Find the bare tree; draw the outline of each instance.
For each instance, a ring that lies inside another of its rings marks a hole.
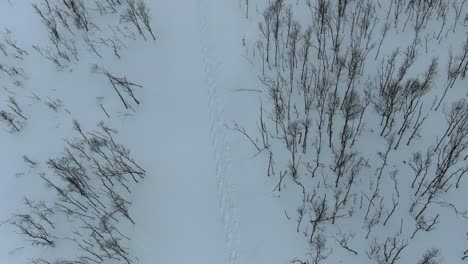
[[[416,137],[420,137],[420,134],[421,128],[425,121],[429,116],[429,111],[426,111],[426,115],[424,116],[422,115],[423,111],[423,105],[421,102],[418,112],[417,117],[412,128],[412,132],[407,141],[406,145],[409,146],[412,140]]]
[[[428,232],[429,232],[435,229],[435,226],[439,223],[438,218],[439,218],[439,214],[438,214],[432,219],[426,220],[424,216],[425,215],[422,215],[418,218],[416,220],[416,227],[411,236],[411,239],[413,239],[420,229],[421,230]]]
[[[325,124],[325,118],[326,104],[328,92],[330,88],[330,83],[326,75],[319,72],[315,78],[315,86],[313,91],[313,95],[315,98],[315,102],[314,107],[318,114],[317,122],[316,123],[318,135],[318,139],[316,140],[315,145],[316,153],[315,166],[311,173],[313,178],[320,164],[320,157],[322,148],[323,128]]]
[[[426,251],[418,262],[418,264],[437,264],[441,263],[440,260],[440,253],[439,249],[433,248],[431,248]]]
[[[336,92],[334,92],[334,93],[328,96],[327,109],[328,121],[327,132],[328,130],[329,147],[332,148],[333,126],[334,122],[333,122],[335,114],[339,107],[340,99]]]
[[[430,89],[433,81],[437,73],[437,59],[433,58],[431,63],[426,73],[423,81],[419,81],[418,79],[412,80],[407,81],[406,85],[404,86],[402,94],[403,99],[402,100],[403,120],[400,128],[397,133],[399,137],[394,148],[397,149],[402,138],[413,119],[416,113],[416,109],[417,109],[420,103],[421,99]]]
[[[340,233],[338,238],[336,238],[336,240],[340,245],[341,247],[354,254],[354,255],[358,255],[358,252],[350,247],[349,244],[349,240],[353,238],[354,238],[354,234],[346,234]]]
[[[382,36],[380,40],[378,48],[374,59],[377,60],[378,56],[380,52],[381,46],[387,34],[390,27],[390,25],[387,21],[386,23],[385,21],[384,26],[382,29]]]
[[[429,205],[434,202],[434,199],[443,193],[452,184],[456,184],[461,177],[466,173],[466,169],[462,168],[456,168],[457,162],[463,157],[462,155],[468,147],[468,116],[465,114],[468,104],[463,100],[454,103],[450,112],[447,113],[448,128],[438,143],[434,151],[435,151],[437,158],[435,175],[431,178],[427,179],[424,183],[422,191],[413,205],[420,203],[417,201],[424,199],[423,205],[416,217],[417,218],[422,215]],[[423,184],[423,179],[419,185]]]
[[[50,232],[49,228],[46,227],[44,220],[36,219],[33,215],[29,214],[18,214],[11,217],[10,223],[15,226],[19,230],[19,234],[23,235],[32,245],[37,246],[55,247],[54,236]]]
[[[415,176],[411,186],[411,188],[414,188],[417,180],[420,179],[417,190],[416,189],[415,195],[417,195],[422,186],[425,181],[427,174],[428,176],[428,171],[432,163],[433,152],[433,148],[429,147],[424,157],[423,156],[420,152],[417,152],[413,153],[412,157],[408,164],[414,172]]]
[[[312,220],[309,222],[312,224],[312,228],[309,243],[313,243],[315,235],[315,234],[319,228],[319,227],[322,223],[323,222],[330,219],[328,216],[328,207],[327,203],[326,194],[321,201],[312,201],[312,208],[311,213],[314,213],[311,217]]]
[[[408,242],[399,238],[397,235],[387,237],[383,243],[380,243],[374,240],[371,245],[371,251],[367,254],[374,258],[379,264],[396,264],[400,258],[403,250],[408,246]]]
[[[297,209],[298,217],[296,221],[297,221],[297,226],[296,230],[299,234],[299,231],[300,225],[304,217],[305,212],[305,208],[301,206]]]
[[[463,46],[461,54],[454,59],[452,54],[450,51],[447,73],[447,83],[444,90],[443,94],[438,103],[435,109],[437,111],[445,97],[449,89],[453,87],[457,80],[461,78],[466,74],[464,70],[468,61],[468,36]]]
[[[357,154],[357,152],[348,150],[348,144],[352,138],[353,132],[351,127],[349,123],[359,115],[361,107],[360,103],[359,96],[355,90],[352,90],[346,99],[343,103],[343,113],[344,119],[343,126],[341,134],[341,142],[340,146],[338,150],[333,150],[334,158],[333,170],[336,175],[335,187],[338,187],[341,178]]]
[[[325,236],[323,232],[319,232],[310,243],[312,253],[312,263],[314,264],[318,264],[329,257],[331,253],[331,249],[327,248],[327,241]]]
[[[263,17],[264,21],[263,22],[259,22],[258,26],[260,31],[264,37],[266,41],[265,40],[266,46],[266,51],[263,53],[266,53],[266,58],[265,58],[268,65],[270,65],[269,62],[270,44],[272,28],[271,27],[271,22],[273,18],[273,11],[272,6],[269,6],[263,13]]]
[[[313,19],[313,29],[315,33],[318,44],[318,51],[317,55],[319,59],[323,58],[325,57],[326,37],[329,28],[331,17],[331,5],[330,1],[326,0],[321,0],[317,1],[315,6],[313,6],[310,0],[306,2],[311,12]]]
[[[136,28],[138,32],[143,38],[146,42],[146,37],[140,24],[140,20],[139,17],[140,15],[137,6],[136,0],[127,0],[127,7],[124,12],[121,16],[121,21],[125,23],[128,23],[132,25]]]
[[[2,121],[6,123],[7,125],[11,130],[11,132],[20,132],[23,127],[22,123],[18,119],[15,114],[2,110],[1,112],[0,110],[0,121]]]
[[[75,25],[78,29],[83,29],[87,31],[91,30],[90,29],[90,25],[88,17],[88,11],[85,6],[84,2],[81,0],[63,0],[64,7],[65,6],[71,12],[68,14],[72,14]]]
[[[149,32],[153,39],[154,40],[156,40],[156,38],[153,32],[151,25],[151,17],[149,8],[147,4],[144,0],[137,0],[137,15],[145,27],[148,32]]]
[[[131,107],[128,101],[123,96],[122,92],[125,92],[137,105],[141,102],[135,98],[134,91],[134,87],[142,87],[142,86],[132,82],[129,82],[126,77],[119,77],[115,76],[108,71],[104,68],[95,64],[92,67],[92,72],[105,75],[108,79],[115,91],[118,95],[124,106],[127,109]]]
[[[273,33],[273,37],[275,44],[275,64],[273,65],[277,66],[278,64],[278,52],[280,44],[280,34],[282,23],[282,16],[281,16],[283,9],[283,0],[276,0],[271,4],[272,18],[271,25]]]
[[[415,54],[413,49],[407,48],[403,62],[398,69],[396,69],[396,59],[398,55],[398,50],[394,51],[388,59],[382,63],[382,67],[379,71],[378,81],[377,82],[379,86],[379,94],[371,99],[378,113],[381,114],[381,124],[383,127],[380,134],[382,137],[386,131],[386,135],[390,134],[394,120],[394,116],[401,101],[402,97],[402,92],[401,83],[415,59]],[[397,74],[394,78],[394,72],[397,70]]]

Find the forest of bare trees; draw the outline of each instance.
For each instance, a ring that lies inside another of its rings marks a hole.
[[[136,223],[129,212],[133,188],[145,177],[146,172],[133,158],[128,148],[118,142],[117,131],[100,122],[94,130],[85,128],[75,119],[72,125],[75,133],[63,141],[63,151],[55,156],[37,161],[27,155],[23,156],[24,162],[34,175],[39,178],[46,187],[45,191],[55,198],[47,200],[37,200],[24,196],[24,207],[7,219],[0,222],[2,226],[9,224],[28,245],[44,249],[68,246],[75,254],[65,258],[48,256],[31,258],[28,263],[43,264],[88,263],[137,263],[137,258],[127,249],[132,237],[123,231]],[[106,56],[112,56],[119,60],[123,55],[127,39],[136,40],[140,35],[145,41],[148,35],[155,41],[156,37],[152,27],[149,5],[144,0],[110,0],[102,1],[68,0],[60,1],[40,0],[33,3],[30,9],[37,15],[38,21],[48,33],[48,46],[34,45],[30,48],[53,64],[58,71],[70,70],[79,63],[82,56],[95,56],[99,60]],[[29,54],[29,49],[18,44],[10,30],[6,29],[0,33],[0,79],[2,86],[2,97],[8,98],[5,103],[0,104],[0,123],[3,129],[14,134],[19,134],[28,123],[32,104],[37,103],[44,105],[55,113],[64,112],[72,115],[61,100],[50,95],[37,95],[35,90],[25,84],[29,77],[23,69],[22,63]],[[96,64],[92,66],[92,72],[106,77],[126,109],[136,110],[134,105],[140,104],[134,90],[143,86],[132,82],[125,77],[116,76],[103,67]],[[109,119],[110,116],[103,104],[99,104]],[[24,105],[25,98],[28,105]]]
[[[466,87],[468,37],[455,38],[457,27],[466,31],[466,1],[457,0],[414,1],[410,0],[374,1],[320,0],[297,1],[273,0],[267,2],[259,15],[258,29],[259,35],[251,54],[259,64],[259,76],[268,103],[261,104],[258,136],[246,133],[240,125],[236,124],[236,130],[242,132],[259,152],[268,153],[267,175],[277,180],[275,191],[297,190],[302,198],[297,204],[296,231],[305,235],[310,249],[305,259],[295,258],[290,263],[327,263],[326,259],[341,248],[351,255],[365,254],[372,263],[385,264],[407,263],[399,261],[416,237],[435,230],[445,218],[443,214],[466,219],[468,215],[463,209],[463,202],[446,199],[451,192],[464,192],[464,179],[468,170],[468,102],[465,97],[453,101],[447,99],[456,83]],[[417,263],[441,263],[441,251],[437,248],[428,248]],[[460,39],[451,43],[447,58],[441,54],[428,52],[428,46],[437,47],[443,38]],[[404,36],[401,44],[392,39],[399,35]],[[354,226],[352,219],[360,219],[361,226]],[[466,259],[466,252],[460,252],[460,259]],[[442,118],[445,122],[433,121]],[[349,223],[351,228],[342,228]]]

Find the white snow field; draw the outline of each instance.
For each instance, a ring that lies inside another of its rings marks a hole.
[[[336,263],[417,264],[463,263],[468,259],[468,213],[467,203],[468,107],[467,98],[468,2],[461,0],[434,0],[416,47],[416,58],[398,88],[416,78],[423,78],[433,57],[438,57],[437,75],[429,84],[431,90],[418,97],[399,146],[387,143],[392,133],[398,140],[404,102],[386,117],[391,125],[383,127],[373,99],[378,98],[378,89],[369,95],[366,107],[360,107],[346,126],[339,106],[332,129],[333,147],[329,147],[328,112],[322,130],[318,130],[320,102],[318,88],[323,74],[329,88],[335,86],[336,69],[331,70],[317,52],[322,48],[331,54],[332,39],[322,39],[315,21],[320,4],[330,3],[329,29],[331,33],[338,24],[334,15],[337,3],[349,2],[348,17],[342,28],[342,47],[338,53],[344,57],[344,73],[336,81],[341,99],[348,84],[351,46],[348,36],[352,22],[351,14],[364,14],[365,6],[371,6],[367,15],[373,26],[367,29],[368,43],[359,43],[365,62],[349,85],[362,99],[352,98],[358,105],[365,102],[365,87],[378,86],[376,77],[394,50],[400,48],[392,78],[399,72],[405,49],[413,43],[412,25],[415,14],[409,16],[402,10],[411,0],[373,1],[283,0],[134,0],[3,0],[0,4],[0,109],[15,117],[12,122],[0,115],[0,161],[2,182],[0,186],[0,264],[172,263],[235,264],[281,263],[318,264]],[[313,37],[306,71],[313,91],[311,115],[303,118],[305,93],[300,64],[288,65],[291,44],[286,10],[289,5],[298,24],[297,60],[302,63],[305,33],[310,24]],[[441,139],[442,150],[434,152],[423,179],[416,177],[429,196],[415,194],[411,184],[415,176],[409,164],[413,153],[419,151],[423,154]],[[269,33],[269,65],[265,60],[266,41],[258,25],[265,22],[265,9],[282,2],[280,39],[276,45],[273,31]],[[132,3],[147,3],[152,33],[139,16],[139,28],[123,18]],[[269,79],[284,82],[283,91],[293,102],[281,119],[274,112],[280,104],[286,110],[287,100],[275,105]],[[344,132],[352,133],[357,145],[344,145],[343,154],[356,153],[342,169],[335,167]],[[460,65],[455,81],[438,110],[433,109],[446,88],[448,68]],[[461,104],[457,123],[447,128],[446,114],[457,99]],[[307,150],[303,150],[303,123],[308,117],[311,122]],[[414,128],[427,112],[428,117],[410,144],[406,144]],[[391,24],[378,53],[382,27],[387,22]],[[438,37],[442,12],[447,12],[442,37]],[[424,262],[422,256],[432,248],[435,255]],[[275,47],[279,50],[278,65],[274,65]],[[322,98],[328,108],[331,92]],[[394,21],[396,7],[403,19]],[[448,65],[449,49],[453,54],[453,63]],[[335,182],[337,172],[342,170],[342,179]],[[410,29],[402,30],[407,16]],[[322,200],[324,207],[324,215],[318,215]],[[338,203],[347,189],[349,197]],[[262,135],[262,121],[269,131]],[[430,182],[435,175],[441,175],[439,181]],[[38,203],[25,204],[25,197]],[[54,23],[58,23],[58,34],[53,31]],[[310,176],[317,163],[316,176]],[[20,105],[19,111],[9,97]],[[380,137],[382,128],[388,133]]]
[[[63,139],[68,138],[74,118],[91,130],[100,120],[119,131],[118,139],[131,146],[132,155],[148,173],[145,180],[134,188],[130,210],[136,225],[125,233],[132,236],[129,247],[140,263],[264,263],[280,260],[287,261],[287,254],[270,251],[284,244],[284,239],[296,235],[288,230],[282,209],[271,198],[271,192],[265,177],[256,177],[264,172],[255,169],[257,161],[251,159],[251,149],[247,143],[224,126],[232,120],[254,121],[258,95],[233,91],[257,81],[257,76],[246,59],[241,56],[243,51],[242,42],[244,23],[238,3],[223,3],[215,1],[153,1],[149,2],[158,39],[154,42],[130,41],[120,60],[110,57],[101,59],[85,54],[71,70],[57,71],[56,67],[34,52],[30,45],[48,43],[47,35],[32,9],[30,1],[10,3],[1,2],[2,25],[12,31],[19,44],[27,49],[30,55],[22,63],[29,76],[23,89],[29,89],[39,96],[59,98],[70,114],[63,110],[56,113],[28,98],[23,101],[31,107],[28,125],[18,134],[3,133],[1,139],[5,183],[1,185],[2,204],[1,219],[7,219],[12,213],[21,212],[23,196],[45,200],[50,196],[36,173],[23,164],[23,154],[34,160],[44,160],[61,152],[64,144]],[[104,79],[90,73],[89,66],[94,63],[104,65],[110,72],[119,72],[144,87],[136,92],[141,104],[131,116],[122,111],[121,102],[110,100],[106,107],[111,117],[107,118],[96,102],[98,97],[114,96]],[[64,256],[63,251],[41,248],[31,250],[27,242],[4,224],[0,241],[1,249],[1,263],[19,263],[40,256],[51,259]],[[7,253],[19,248],[13,255]],[[298,251],[293,247],[287,251]]]

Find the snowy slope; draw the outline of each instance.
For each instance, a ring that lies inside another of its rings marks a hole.
[[[27,74],[23,87],[15,87],[8,78],[0,78],[0,84],[9,89],[0,92],[0,111],[6,104],[8,95],[14,94],[26,113],[27,121],[20,133],[0,132],[0,156],[3,180],[0,186],[0,221],[24,210],[23,196],[38,200],[53,201],[54,196],[38,176],[39,169],[30,167],[23,160],[23,155],[40,162],[61,155],[65,146],[64,140],[77,135],[72,128],[75,119],[88,131],[93,130],[100,121],[117,130],[116,139],[131,150],[132,157],[146,170],[145,179],[133,186],[128,197],[132,203],[129,210],[136,225],[122,224],[121,229],[132,239],[124,245],[135,259],[134,263],[202,263],[213,264],[288,263],[297,257],[304,261],[310,257],[307,231],[296,232],[296,219],[302,196],[300,189],[287,177],[281,192],[275,191],[281,171],[288,169],[289,156],[283,145],[275,145],[275,175],[267,176],[269,157],[267,150],[258,153],[246,137],[233,129],[238,122],[259,144],[261,138],[258,132],[260,103],[270,109],[268,92],[259,79],[262,73],[262,63],[256,43],[262,37],[257,26],[268,1],[226,1],[206,0],[190,1],[168,0],[148,0],[157,41],[126,38],[118,59],[111,49],[101,48],[98,55],[82,45],[79,61],[60,71],[36,51],[31,45],[45,46],[50,44],[46,31],[31,6],[31,1],[3,1],[0,5],[0,29],[7,27],[18,42],[29,54],[22,60],[6,61],[21,66]],[[428,247],[437,246],[442,248],[444,263],[459,263],[465,239],[466,220],[447,215],[435,231],[412,240],[410,253],[404,255],[402,264],[416,261]],[[65,242],[59,242],[56,249],[33,247],[9,225],[0,225],[0,263],[23,263],[36,257],[51,258],[79,255]],[[365,253],[369,245],[361,235],[352,247],[359,249],[359,255],[355,256],[340,248],[334,236],[341,229],[363,233],[362,215],[358,218],[328,226],[333,255],[322,263],[374,263]],[[135,88],[135,94],[141,104],[134,106],[134,110],[125,109],[104,75],[90,72],[94,63],[141,86]],[[367,127],[358,146],[367,157],[374,158],[377,151],[385,151],[385,142]],[[409,173],[402,164],[413,150],[427,150],[426,140],[419,140],[415,146],[393,154],[391,168],[401,167],[404,173]],[[446,52],[451,43],[461,43],[466,37],[466,28],[460,27],[460,34],[452,34],[448,40],[430,48],[431,53]],[[410,37],[402,33],[388,38],[393,40],[383,44],[381,54],[387,54],[399,43],[408,42]],[[447,102],[466,97],[466,79],[459,82],[447,95]],[[295,15],[304,24],[311,18],[302,1],[286,1],[294,7]],[[427,124],[427,137],[431,142],[441,133],[436,129],[444,116],[436,112],[434,122]],[[394,219],[393,226],[376,230],[380,236],[387,236],[400,226],[398,220]],[[424,72],[431,56],[422,55],[417,68]],[[452,198],[462,207],[466,194],[459,190]],[[379,165],[378,159],[371,159],[373,168],[364,172],[366,180]],[[115,23],[115,17],[105,16],[97,20],[103,25]],[[374,117],[365,116],[369,126],[379,126]],[[46,105],[52,100],[61,104],[55,111]],[[311,146],[304,158],[315,157]],[[365,69],[371,75],[376,69],[372,64]],[[451,209],[433,209],[449,215]],[[68,228],[65,220],[59,224],[64,231]],[[246,2],[249,6],[248,19],[245,18]],[[413,226],[408,225],[404,232],[411,233]],[[42,164],[40,170],[46,171],[48,167]],[[33,92],[41,101],[33,98]],[[310,177],[305,173],[299,177]]]

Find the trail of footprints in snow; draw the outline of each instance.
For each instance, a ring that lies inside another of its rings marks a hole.
[[[236,264],[238,257],[237,249],[238,243],[237,233],[238,227],[238,221],[236,205],[232,195],[232,186],[227,176],[227,172],[231,166],[231,162],[224,123],[221,118],[223,111],[222,106],[220,105],[217,93],[218,87],[215,75],[222,63],[210,52],[210,47],[206,37],[208,32],[208,24],[206,16],[201,16],[201,31],[200,29],[202,52],[202,57],[205,75],[205,81],[208,86],[207,93],[208,91],[209,107],[210,135],[213,152],[216,165],[217,193],[218,201],[222,216],[223,227],[225,231],[225,237],[229,254],[229,264]],[[202,14],[207,10],[205,1],[199,1],[198,3]]]

